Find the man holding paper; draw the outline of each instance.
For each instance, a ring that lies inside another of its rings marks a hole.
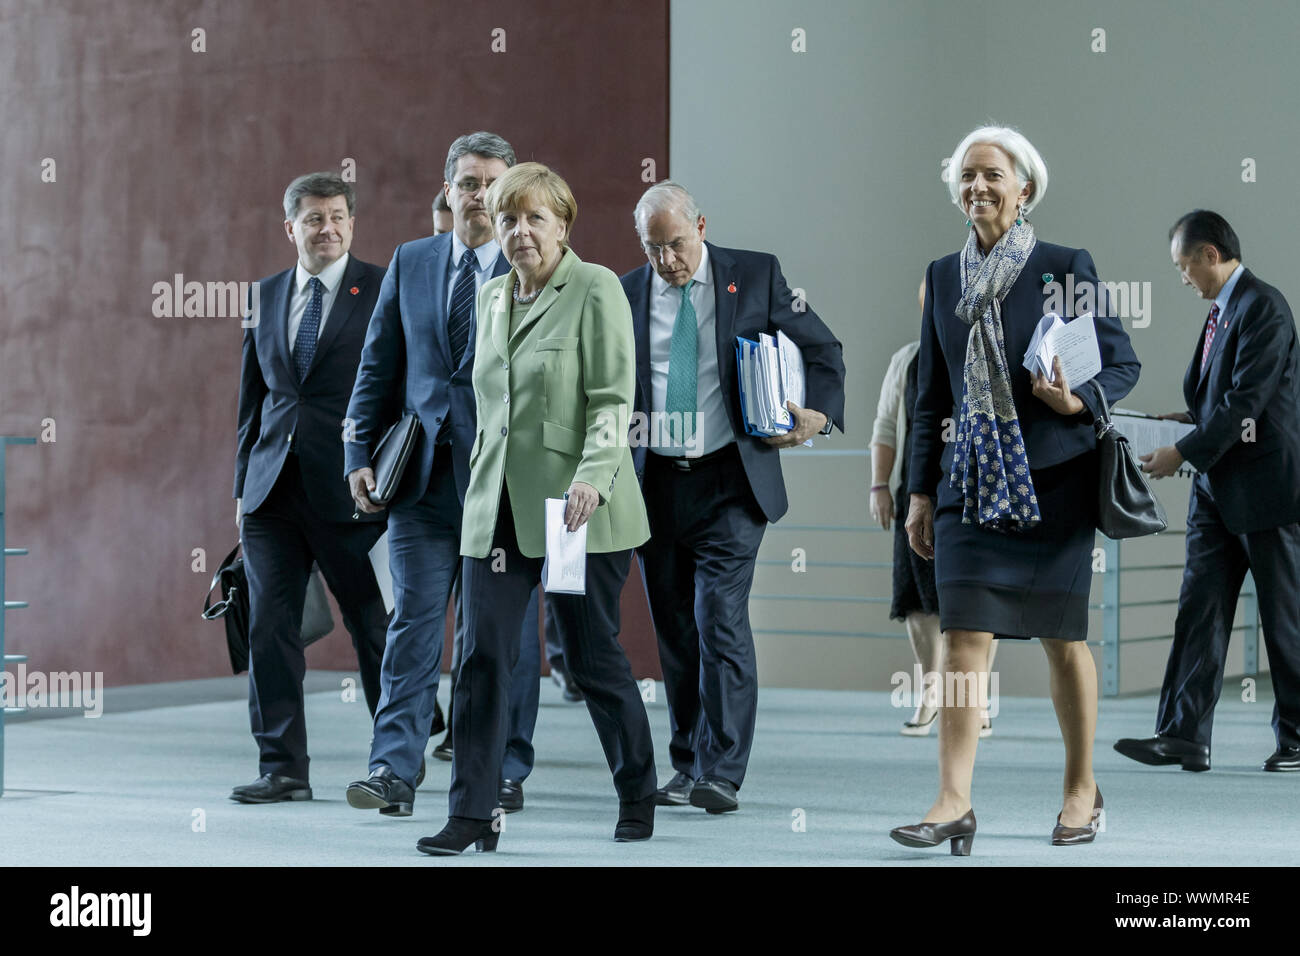
[[[621,278],[632,310],[636,341],[636,411],[650,419],[649,447],[633,438],[652,536],[639,552],[658,641],[672,728],[670,752],[676,775],[659,793],[660,804],[693,805],[715,813],[736,810],[752,742],[757,702],[757,677],[748,603],[758,549],[767,523],[778,520],[788,508],[778,452],[838,426],[843,430],[844,368],[839,341],[803,300],[794,299],[774,255],[717,247],[705,241],[705,221],[691,195],[680,185],[666,180],[647,189],[634,210],[635,224],[649,263]],[[803,353],[806,406],[788,405],[793,427],[771,438],[747,434],[737,371],[737,340],[783,335]]]
[[[1278,750],[1263,762],[1265,771],[1300,771],[1300,620],[1296,614],[1300,588],[1300,348],[1291,311],[1281,292],[1259,280],[1240,263],[1240,242],[1229,224],[1216,213],[1200,209],[1182,216],[1170,231],[1171,255],[1184,283],[1212,303],[1183,382],[1188,411],[1165,416],[1196,426],[1176,443],[1142,456],[1144,470],[1157,479],[1173,474],[1185,460],[1196,467],[1187,520],[1186,561],[1173,642],[1162,689],[1154,738],[1118,740],[1115,750],[1146,764],[1180,764],[1183,770],[1209,771],[1211,732],[1238,595],[1247,569],[1254,575],[1275,697],[1272,722]]]

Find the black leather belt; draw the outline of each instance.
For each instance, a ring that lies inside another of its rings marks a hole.
[[[736,443],[731,443],[716,451],[699,457],[675,457],[655,454],[653,457],[679,472],[691,472],[719,462],[736,451]]]

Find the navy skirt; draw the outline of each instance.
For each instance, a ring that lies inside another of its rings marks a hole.
[[[935,567],[941,628],[991,632],[998,638],[1086,640],[1088,627],[1088,609],[1097,523],[1098,455],[1091,451],[1060,464],[1030,471],[1042,521],[1033,531],[1007,533],[982,529],[976,524],[962,524],[962,497],[945,479],[940,483],[935,516]]]

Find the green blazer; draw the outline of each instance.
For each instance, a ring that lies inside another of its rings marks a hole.
[[[569,249],[512,338],[508,332],[516,270],[486,282],[479,291],[473,384],[477,415],[477,437],[470,456],[470,480],[464,503],[461,554],[484,559],[490,553],[504,481],[507,488],[520,552],[528,557],[543,557],[545,550],[544,499],[563,497],[575,479],[592,485],[600,495],[600,503],[588,521],[587,552],[604,553],[634,548],[649,539],[648,521],[626,436],[635,390],[635,347],[630,307],[617,275],[600,265],[584,263]]]

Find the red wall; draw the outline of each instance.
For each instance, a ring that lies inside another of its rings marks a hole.
[[[283,232],[280,198],[291,177],[355,159],[358,201],[353,254],[386,265],[396,243],[425,234],[448,145],[460,133],[486,128],[507,137],[520,157],[553,165],[570,182],[580,206],[573,246],[583,258],[623,272],[641,261],[630,221],[646,158],[667,175],[668,1],[616,3],[599,0],[462,2],[323,0],[227,0],[175,4],[0,0],[0,65],[6,135],[0,141],[0,263],[0,434],[40,436],[45,418],[54,420],[54,441],[9,450],[8,544],[32,550],[8,561],[8,596],[32,602],[7,616],[8,649],[29,654],[32,669],[102,671],[109,686],[228,674],[222,626],[198,618],[212,570],[236,539],[231,496],[241,329],[237,318],[155,318],[153,284],[181,272],[188,281],[249,281],[293,265],[293,251]],[[637,676],[659,673],[639,576],[634,572],[624,596],[624,636]],[[342,625],[308,653],[312,667],[356,666]],[[55,182],[42,182],[42,161],[55,159]],[[194,29],[205,30],[206,53],[192,51]],[[192,570],[195,548],[206,549],[206,571]],[[493,30],[505,30],[505,52],[493,52]]]

